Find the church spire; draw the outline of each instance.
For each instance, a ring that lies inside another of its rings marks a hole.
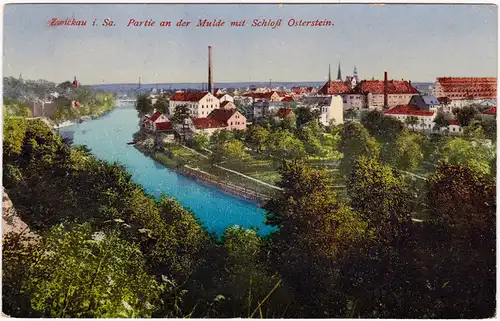
[[[337,79],[338,81],[342,81],[341,70],[340,63],[339,61],[338,68]]]
[[[357,70],[356,66],[354,66],[353,76],[356,80],[356,82],[359,82]]]

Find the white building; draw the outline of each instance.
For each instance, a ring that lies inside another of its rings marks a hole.
[[[404,105],[400,105],[385,111],[384,114],[395,118],[399,120],[404,123],[408,117],[413,116],[418,119],[418,124],[410,126],[408,127],[414,129],[421,130],[434,131],[434,120],[437,114],[437,111],[432,111],[420,110],[413,106]]]
[[[197,118],[201,118],[206,117],[215,109],[219,109],[220,104],[219,100],[215,96],[208,92],[177,92],[170,98],[169,107],[169,113],[173,114],[178,106],[185,105],[189,107],[190,116]]]
[[[305,106],[310,108],[315,109],[320,111],[320,116],[319,120],[324,126],[329,125],[331,120],[333,119],[335,125],[341,124],[344,122],[343,115],[343,98],[339,95],[324,95],[320,96],[315,96],[307,97],[304,102]]]

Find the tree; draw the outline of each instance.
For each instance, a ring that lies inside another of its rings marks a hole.
[[[279,130],[272,133],[267,141],[266,148],[267,154],[271,156],[276,163],[283,161],[285,159],[292,159],[305,156],[305,150],[302,142],[298,139],[293,136],[289,131]]]
[[[3,106],[3,117],[10,116],[26,117],[30,117],[32,113],[28,105],[27,104],[16,100],[10,99],[4,99]]]
[[[125,314],[140,317],[149,317],[161,306],[160,296],[166,289],[147,274],[144,259],[138,247],[121,240],[116,233],[106,234],[102,232],[93,233],[89,223],[67,230],[61,225],[54,227],[47,236],[38,245],[32,257],[26,257],[26,273],[21,289],[21,293],[29,293],[32,308],[46,317],[115,317]],[[13,260],[15,255],[21,255],[19,251],[7,251],[8,260]]]
[[[27,121],[18,120],[8,117],[4,117],[3,138],[3,151],[4,157],[8,157],[15,158],[21,154],[25,136],[28,125]]]
[[[355,117],[357,117],[358,114],[356,110],[351,108],[344,112],[344,118],[351,118],[351,121],[353,121]]]
[[[325,316],[333,315],[345,307],[348,295],[342,291],[336,291],[338,279],[338,268],[349,255],[356,255],[363,251],[367,235],[367,228],[366,223],[362,222],[357,214],[338,201],[330,176],[326,170],[315,170],[301,161],[285,162],[280,170],[281,178],[277,185],[283,189],[283,193],[267,202],[264,207],[268,224],[280,228],[271,237],[270,251],[273,264],[283,276],[288,284],[292,285],[299,296],[301,303],[308,307],[307,311],[317,311]]]
[[[438,112],[434,120],[435,126],[434,124],[434,128],[438,130],[440,132],[442,128],[446,128],[449,126],[449,122],[445,117],[444,113],[440,112]]]
[[[210,139],[206,133],[197,133],[197,134],[193,136],[193,144],[196,149],[201,150],[206,149],[209,145]]]
[[[464,106],[466,107],[458,108],[453,109],[453,113],[456,117],[458,122],[461,127],[465,127],[469,125],[479,114],[479,112],[475,107],[471,106]]]
[[[389,116],[385,116],[382,111],[376,110],[372,110],[365,114],[361,121],[361,122],[371,135],[383,142],[387,142],[392,140],[403,131],[404,127],[403,123],[397,119],[393,117]]]
[[[299,128],[313,120],[318,118],[318,113],[306,107],[299,107],[295,109],[296,120],[296,124],[298,128]]]
[[[443,160],[451,164],[465,164],[469,167],[487,174],[490,173],[490,162],[495,156],[495,147],[484,140],[475,140],[469,141],[462,138],[454,138],[450,140],[440,148],[439,154]]]
[[[172,122],[178,124],[183,124],[184,120],[190,117],[190,110],[188,105],[179,105],[175,107],[173,118],[172,116],[171,120]]]
[[[405,120],[405,124],[409,127],[415,128],[419,123],[419,121],[418,117],[411,115],[412,116],[408,116]]]
[[[270,132],[265,128],[261,126],[255,125],[250,125],[247,129],[245,141],[248,146],[254,150],[259,153],[263,152],[265,149],[266,143],[270,136]]]
[[[378,158],[380,154],[380,145],[367,131],[362,124],[353,122],[345,123],[340,134],[339,151],[344,154],[340,164],[340,169],[344,176],[348,176],[350,174],[353,164],[359,157],[364,156]]]
[[[423,138],[419,135],[406,133],[398,136],[396,143],[396,153],[393,164],[397,168],[402,170],[411,171],[417,169],[421,164],[423,160],[422,143]]]
[[[137,96],[136,107],[137,110],[139,114],[139,118],[146,114],[150,113],[153,109],[152,101],[147,94],[141,94]]]
[[[166,97],[162,96],[160,96],[155,103],[153,107],[157,110],[165,114],[168,114],[169,112],[169,101]]]
[[[368,223],[369,228],[374,228],[379,242],[387,246],[398,247],[403,243],[408,236],[408,230],[411,223],[409,196],[407,188],[398,175],[388,166],[380,164],[376,159],[361,156],[356,162],[348,181],[347,188],[351,199],[350,203],[353,209],[360,213]]]
[[[484,174],[462,164],[453,165],[442,161],[429,181],[429,198],[431,213],[431,221],[426,235],[430,236],[425,244],[424,251],[434,253],[434,259],[427,261],[427,269],[437,272],[432,273],[428,279],[428,287],[433,290],[430,294],[436,306],[435,315],[439,318],[485,318],[492,317],[495,312],[495,270],[496,234],[495,230],[496,212],[496,186],[493,180]]]

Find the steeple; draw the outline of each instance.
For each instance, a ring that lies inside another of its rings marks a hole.
[[[354,66],[353,76],[356,80],[356,82],[359,82],[357,70],[356,66]]]
[[[339,63],[338,68],[337,79],[338,81],[342,81],[341,71],[340,62]]]

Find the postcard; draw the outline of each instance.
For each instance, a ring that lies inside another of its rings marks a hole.
[[[307,318],[492,318],[496,310],[496,197],[498,6],[483,4],[153,4],[107,4],[12,4],[4,6],[3,99],[2,316],[26,318]]]

